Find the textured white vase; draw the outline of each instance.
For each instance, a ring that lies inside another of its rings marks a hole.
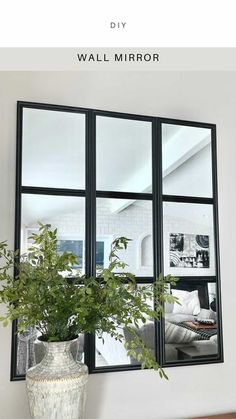
[[[43,342],[46,350],[43,360],[38,364],[27,371],[26,376],[26,383],[28,395],[31,417],[34,419],[82,419],[85,407],[86,391],[86,386],[88,378],[88,367],[82,363],[74,361],[70,348],[72,341],[67,342],[55,342],[49,343]]]

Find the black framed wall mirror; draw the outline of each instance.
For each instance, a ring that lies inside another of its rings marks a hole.
[[[96,275],[96,264],[106,267],[111,243],[114,238],[122,235],[133,239],[124,256],[130,271],[134,273],[140,286],[148,286],[159,273],[172,274],[179,278],[176,288],[169,291],[180,299],[181,305],[165,306],[165,317],[158,325],[148,321],[141,329],[142,337],[163,366],[191,365],[223,361],[222,323],[221,316],[219,253],[216,152],[216,127],[212,124],[176,120],[71,107],[24,102],[18,102],[15,247],[27,252],[30,234],[36,231],[38,220],[58,228],[58,248],[74,251],[79,257],[81,270],[89,275]],[[102,340],[95,336],[84,336],[81,340],[80,356],[89,367],[90,372],[103,372],[137,369],[141,367],[128,357],[122,344],[105,334]],[[32,329],[23,335],[16,335],[16,323],[13,323],[11,379],[23,379],[27,368],[40,359],[36,346],[35,357],[33,347],[38,334]],[[201,320],[197,325],[196,319]]]

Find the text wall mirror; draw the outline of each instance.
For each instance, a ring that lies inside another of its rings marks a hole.
[[[220,289],[216,154],[216,127],[212,124],[173,120],[151,116],[144,116],[70,107],[24,102],[18,102],[15,248],[21,248],[21,253],[27,253],[30,246],[30,235],[38,230],[38,220],[58,229],[58,252],[71,251],[78,256],[78,269],[87,275],[96,275],[97,270],[108,266],[111,244],[115,237],[124,236],[132,239],[126,251],[121,256],[135,275],[139,287],[152,287],[153,280],[161,273],[179,278],[176,287],[169,287],[169,293],[178,297],[181,304],[165,305],[165,316],[159,324],[148,320],[140,328],[139,332],[146,345],[162,366],[177,366],[219,362],[223,362],[223,352]],[[127,354],[123,344],[104,333],[102,337],[98,335],[80,335],[77,358],[86,362],[91,372],[105,372],[137,369],[141,366]],[[13,323],[11,379],[23,379],[28,368],[41,360],[43,355],[37,343],[38,333],[33,328],[20,335],[16,335],[16,323]],[[126,343],[131,337],[122,329]],[[153,309],[153,300],[150,305]]]

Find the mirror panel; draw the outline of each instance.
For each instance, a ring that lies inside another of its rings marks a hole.
[[[74,252],[78,257],[78,266],[75,268],[81,270],[84,274],[85,256],[85,233],[84,229],[85,221],[85,198],[42,195],[22,194],[22,201],[21,238],[21,254],[27,253],[32,243],[29,238],[31,234],[38,232],[38,220],[46,224],[50,224],[54,228],[58,228],[58,252],[65,250]],[[36,330],[31,328],[24,333],[17,335],[17,351],[16,370],[19,375],[25,374],[27,369],[39,362],[44,354],[44,349],[43,345],[38,339],[40,333]],[[77,344],[73,344],[74,356],[82,356],[83,348],[83,337],[79,337]],[[75,350],[78,345],[78,351]]]
[[[96,128],[97,180],[97,190],[132,192],[152,192],[152,157],[151,153],[152,145],[152,123],[147,121],[125,119],[111,117],[97,116],[96,121]]]
[[[127,331],[122,328],[117,328],[117,332],[123,336],[124,338],[124,342],[120,342],[113,337],[107,333],[103,333],[102,336],[96,336],[95,345],[96,345],[95,358],[95,363],[96,367],[108,367],[124,365],[140,365],[137,360],[132,357],[128,356],[125,348],[123,343],[126,342],[130,342],[132,337]],[[143,340],[148,348],[155,354],[155,322],[147,317],[146,318],[146,324],[140,321],[138,330],[134,325],[133,327],[136,332]],[[139,284],[138,287],[152,287],[152,284]],[[147,304],[153,309],[153,300],[147,300]]]
[[[164,258],[164,275],[171,274],[177,277],[182,276],[215,276],[215,244],[213,222],[213,205],[168,202],[164,202],[163,207],[163,234],[164,244],[163,248]]]
[[[23,113],[22,161],[22,185],[27,186],[38,186],[58,188],[81,189],[85,188],[85,114],[36,109],[24,108]]]
[[[165,332],[165,358],[166,362],[178,362],[196,360],[200,360],[204,358],[213,358],[219,355],[218,338],[219,334],[218,329],[217,296],[216,284],[202,280],[199,284],[194,281],[183,282],[182,280],[177,283],[176,287],[171,289],[171,294],[178,298],[180,304],[175,303],[171,305],[166,303],[165,310],[164,328]]]
[[[162,141],[163,193],[167,195],[193,196],[198,197],[212,197],[212,164],[211,141],[211,129],[180,125],[162,124]]]
[[[50,224],[53,228],[57,228],[58,244],[58,252],[61,252],[65,250],[74,252],[78,257],[78,266],[77,268],[84,272],[85,260],[85,199],[80,197],[68,197],[44,195],[23,194],[22,199],[21,237],[21,253],[26,253],[31,244],[29,238],[32,233],[38,232],[38,221],[39,221],[45,224]]]
[[[98,243],[104,242],[104,258],[100,267],[107,267],[109,263],[109,255],[112,241],[116,238],[123,236],[131,239],[126,251],[120,251],[119,256],[124,262],[128,264],[127,270],[138,276],[153,276],[153,254],[152,231],[152,201],[148,201],[120,199],[115,199],[97,198],[97,255],[99,251]]]

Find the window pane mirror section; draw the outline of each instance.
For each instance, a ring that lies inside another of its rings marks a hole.
[[[183,276],[213,276],[216,274],[215,263],[215,243],[213,223],[213,205],[172,202],[163,202],[163,235],[164,275],[170,274],[176,277]]]
[[[96,263],[98,268],[108,267],[109,261],[109,255],[111,248],[111,244],[114,239],[123,236],[131,239],[126,250],[119,252],[119,257],[128,265],[126,270],[140,277],[153,277],[153,251],[152,228],[152,201],[136,200],[97,198],[97,236],[96,240],[97,244],[96,259]]]
[[[123,337],[122,343],[107,333],[103,333],[103,336],[96,335],[96,339],[95,362],[97,368],[102,367],[109,368],[109,367],[126,365],[129,366],[136,366],[141,365],[135,358],[128,356],[123,343],[130,343],[132,338],[132,337],[128,331],[121,327],[120,327],[116,329],[117,333],[121,334]],[[144,324],[140,319],[139,329],[131,325],[132,329],[142,338],[147,348],[149,348],[153,355],[155,356],[155,325],[154,321],[146,316],[146,320]],[[139,284],[138,287],[144,287],[152,290],[152,284]],[[151,299],[145,302],[153,309],[153,302]]]
[[[97,173],[97,190],[132,192],[152,192],[152,122],[133,119],[105,117],[103,116],[97,116],[96,121],[96,133]]]
[[[162,150],[163,186],[163,194],[168,195],[192,196],[199,197],[212,197],[212,166],[211,129],[198,127],[169,124],[162,124]]]
[[[33,243],[30,237],[33,233],[38,233],[38,220],[44,223],[50,225],[58,230],[58,253],[65,251],[71,251],[77,255],[78,264],[75,268],[75,274],[77,269],[84,274],[85,258],[85,233],[84,229],[85,219],[85,198],[42,195],[22,194],[22,201],[21,238],[21,254],[26,254]],[[41,332],[30,327],[25,333],[17,335],[16,364],[16,371],[18,375],[22,375],[26,373],[27,369],[41,361],[44,354],[44,346],[38,339]],[[79,360],[83,360],[83,347],[84,337],[80,334],[72,350],[74,357]]]
[[[191,361],[205,359],[215,359],[219,354],[219,335],[217,305],[217,294],[216,283],[204,280],[200,281],[184,281],[180,280],[174,288],[170,289],[170,293],[179,299],[179,304],[175,303],[171,305],[166,303],[165,310],[164,328],[165,344],[165,360],[167,363],[174,362],[180,363],[184,361]]]
[[[41,109],[23,108],[22,143],[22,184],[26,186],[77,189],[85,189],[85,115],[80,113],[65,112]]]
[[[78,259],[78,266],[75,267],[84,273],[85,261],[85,199],[81,197],[71,197],[43,195],[23,194],[22,197],[22,209],[21,232],[21,253],[27,253],[28,249],[31,245],[31,241],[29,238],[32,234],[38,232],[38,221],[51,225],[53,229],[57,227],[58,247],[58,252],[69,251],[75,253]]]

